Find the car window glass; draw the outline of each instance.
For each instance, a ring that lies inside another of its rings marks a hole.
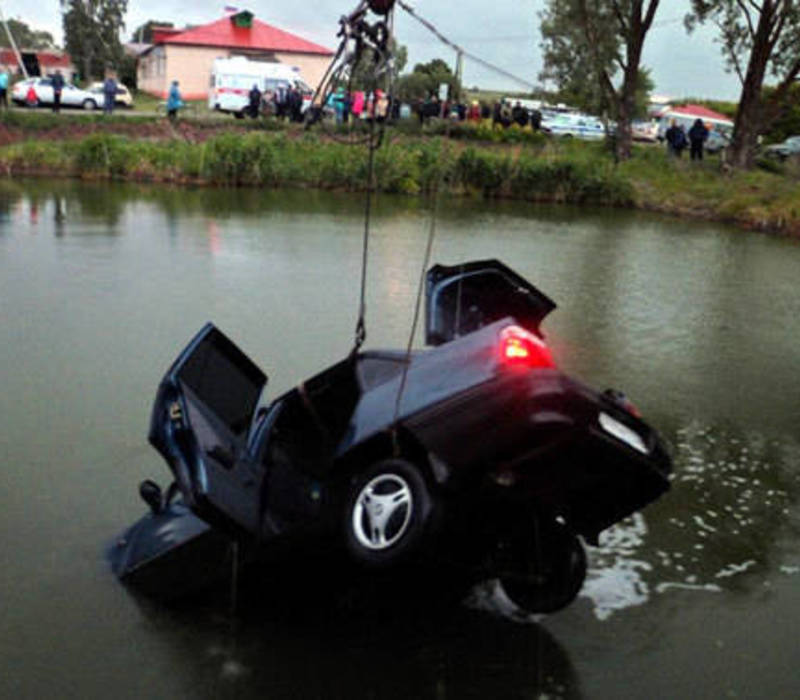
[[[237,435],[244,435],[249,427],[251,417],[258,401],[264,381],[263,375],[242,352],[220,332],[209,336],[186,361],[179,373],[179,380],[190,388],[197,397]]]

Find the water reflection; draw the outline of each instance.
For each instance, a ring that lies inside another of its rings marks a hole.
[[[165,625],[164,612],[142,604],[142,612],[149,625],[156,629],[168,648],[177,678],[183,679],[182,691],[191,697],[348,698],[516,698],[547,697],[573,699],[582,697],[581,683],[565,649],[542,625],[500,625],[491,617],[462,609],[429,607],[394,605],[391,613],[372,614],[368,607],[329,608],[307,600],[304,613],[285,614],[297,600],[272,601],[259,611],[245,610],[233,621],[222,606],[173,612]]]
[[[601,547],[590,551],[590,576],[581,598],[563,612],[538,621],[520,617],[489,585],[475,592],[474,609],[393,612],[360,620],[349,611],[279,617],[267,612],[240,614],[232,631],[224,602],[179,612],[145,604],[138,608],[97,558],[103,541],[140,515],[136,486],[143,477],[165,478],[167,468],[146,444],[147,417],[157,382],[186,340],[209,318],[219,323],[270,375],[272,397],[350,350],[358,296],[363,199],[326,193],[95,185],[77,182],[0,182],[0,310],[5,342],[0,345],[0,441],[6,456],[0,493],[0,594],[9,635],[0,638],[0,696],[47,697],[72,687],[78,695],[101,697],[112,686],[129,688],[128,696],[201,697],[214,696],[482,697],[620,695],[621,675],[644,695],[661,686],[676,697],[719,696],[721,685],[697,658],[721,648],[714,669],[729,691],[747,695],[754,677],[766,696],[793,697],[783,661],[795,651],[799,592],[800,403],[797,394],[800,244],[739,231],[621,212],[462,200],[442,210],[433,251],[438,262],[499,256],[560,304],[544,327],[561,366],[593,386],[623,388],[672,444],[677,469],[672,491],[654,505],[604,534]],[[375,206],[368,293],[368,347],[402,347],[407,340],[427,227],[425,201],[380,197]],[[766,647],[754,674],[738,661],[753,652],[753,635]],[[320,570],[311,581],[326,588],[330,572]],[[285,607],[279,596],[268,600],[268,610]],[[147,456],[123,459],[141,448]]]
[[[666,503],[653,505],[645,514],[637,514],[603,533],[600,547],[592,550],[590,573],[582,594],[591,599],[597,619],[608,619],[615,611],[646,604],[654,594],[666,594],[674,590],[690,590],[706,593],[729,591],[748,592],[763,584],[768,572],[779,568],[787,573],[792,569],[789,562],[774,562],[776,544],[786,532],[798,533],[793,513],[800,498],[800,445],[766,438],[758,434],[745,434],[730,427],[720,428],[695,423],[678,431],[675,442],[675,479]]]

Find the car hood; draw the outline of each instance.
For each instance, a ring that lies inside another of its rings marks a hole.
[[[520,275],[495,258],[468,262],[453,266],[435,265],[427,272],[426,287],[426,344],[438,345],[470,333],[505,317],[512,317],[521,325],[532,332],[541,335],[539,326],[543,320],[557,306],[554,302]]]

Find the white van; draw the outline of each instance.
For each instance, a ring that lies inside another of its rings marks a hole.
[[[249,93],[253,85],[257,85],[262,94],[267,91],[275,92],[279,88],[287,89],[291,86],[299,89],[303,97],[302,111],[305,112],[311,102],[313,91],[302,78],[298,68],[286,64],[251,61],[241,55],[230,58],[219,58],[214,61],[211,75],[208,102],[209,109],[231,113],[238,117],[244,116],[249,103]]]

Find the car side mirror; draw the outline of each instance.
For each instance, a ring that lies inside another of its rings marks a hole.
[[[159,514],[163,509],[163,500],[162,491],[159,485],[153,481],[148,479],[141,482],[139,488],[139,492],[141,497],[149,506],[153,514]]]

